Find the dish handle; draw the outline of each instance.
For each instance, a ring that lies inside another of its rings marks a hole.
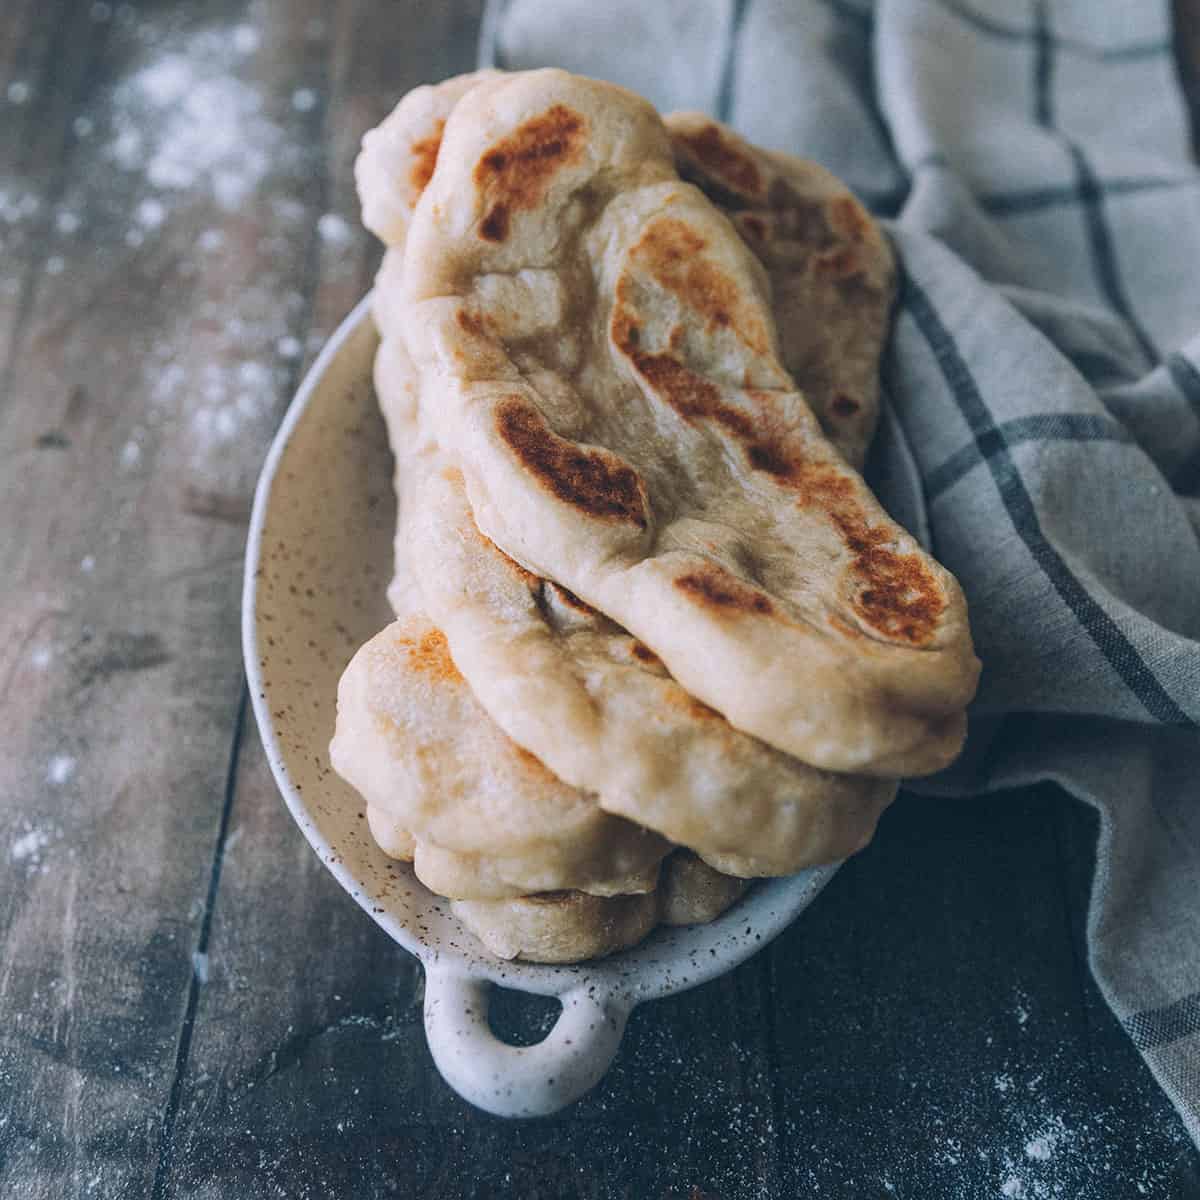
[[[483,1110],[502,1117],[530,1117],[551,1114],[576,1100],[602,1078],[616,1055],[632,1005],[596,990],[580,987],[561,994],[562,1011],[547,1037],[533,1046],[515,1048],[494,1036],[487,1021],[490,983],[450,967],[431,962],[426,965],[424,1021],[427,1040],[434,1062],[446,1082],[464,1099]]]

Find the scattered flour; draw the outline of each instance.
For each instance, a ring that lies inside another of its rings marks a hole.
[[[151,198],[141,201],[135,211],[135,216],[138,223],[146,229],[155,229],[162,225],[166,217],[166,208],[160,201]]]
[[[16,863],[25,863],[35,867],[41,864],[41,853],[49,843],[50,835],[46,830],[38,828],[28,828],[26,832],[17,838],[10,846],[10,860]]]
[[[40,207],[40,200],[34,193],[28,192],[17,194],[4,190],[0,190],[0,220],[9,225],[13,225],[35,215]]]
[[[235,211],[267,176],[283,142],[283,130],[264,113],[261,97],[255,87],[238,76],[239,61],[258,47],[259,35],[251,26],[243,25],[226,34],[206,30],[192,35],[176,50],[162,53],[120,83],[114,94],[112,134],[106,149],[107,157],[122,170],[142,174],[149,186],[160,191],[209,191],[223,209]]]
[[[86,574],[93,573],[96,563],[95,557],[89,553],[80,560],[79,567],[80,571]]]
[[[1024,1027],[1030,1018],[1029,999],[1025,993],[1018,991],[1015,998],[1014,1015],[1017,1023],[1019,1027]]]
[[[326,213],[320,217],[317,224],[318,234],[323,241],[336,245],[344,244],[350,241],[353,235],[352,228],[344,218],[334,213]]]
[[[240,54],[247,55],[254,53],[260,45],[261,37],[258,31],[252,26],[243,24],[234,28],[232,35],[233,48]]]
[[[76,765],[76,759],[70,755],[59,754],[52,757],[47,767],[46,778],[49,783],[58,786],[65,784],[75,773]]]
[[[1044,1162],[1051,1158],[1056,1138],[1053,1134],[1043,1134],[1028,1141],[1024,1148],[1026,1156],[1031,1159]]]
[[[45,670],[49,665],[53,658],[53,652],[49,647],[43,646],[37,646],[32,651],[30,657],[31,663],[36,669]]]
[[[191,389],[204,401],[191,413],[190,428],[199,444],[226,444],[268,421],[277,397],[279,385],[286,379],[286,375],[257,361],[245,361],[233,367],[208,363],[191,377]],[[236,317],[227,323],[227,332],[237,338],[238,323]]]
[[[184,327],[165,315],[135,347],[154,403],[150,424],[179,420],[194,436],[187,469],[196,473],[200,490],[237,492],[248,486],[229,465],[228,445],[240,437],[264,440],[274,427],[296,363],[328,336],[328,330],[310,327],[308,301],[293,288],[312,231],[311,182],[324,148],[298,133],[303,114],[319,109],[322,93],[293,76],[262,83],[247,63],[262,48],[261,5],[250,4],[241,24],[196,28],[128,4],[92,3],[91,20],[114,25],[112,36],[123,44],[129,66],[72,124],[84,176],[48,214],[36,193],[19,177],[0,181],[0,229],[7,251],[38,235],[44,215],[58,238],[70,239],[86,230],[113,227],[114,233],[95,253],[117,266],[164,236],[184,209],[216,209],[239,214],[254,206],[253,241],[231,233],[221,212],[203,224],[191,247],[179,246],[178,277],[193,280],[199,300]],[[354,243],[357,225],[334,211],[322,215],[316,231],[323,245],[338,248]],[[31,103],[38,91],[29,80],[0,85],[0,103]],[[47,275],[65,273],[70,257],[62,240],[41,263]],[[116,452],[118,469],[135,469],[146,444],[137,438]],[[358,269],[350,255],[334,254],[324,268],[332,277]],[[0,278],[0,297],[16,296],[17,279]],[[317,20],[309,36],[325,36],[325,22]],[[95,566],[90,554],[79,566],[85,574]]]

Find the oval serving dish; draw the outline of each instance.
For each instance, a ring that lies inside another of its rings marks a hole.
[[[366,297],[343,322],[308,372],[272,445],[257,487],[247,546],[243,603],[243,648],[254,712],[274,777],[293,817],[319,857],[356,902],[426,969],[424,1024],[434,1062],[450,1086],[476,1106],[501,1116],[541,1116],[569,1104],[601,1079],[615,1055],[632,1006],[696,986],[735,967],[779,933],[810,903],[837,868],[829,865],[758,885],[725,915],[708,925],[658,930],[639,946],[604,959],[566,967],[508,962],[493,957],[453,916],[447,903],[422,888],[409,866],[386,857],[371,839],[358,795],[333,772],[328,759],[339,676],[357,648],[391,620],[384,592],[391,574],[394,513],[392,462],[370,379],[377,338]],[[559,998],[563,1010],[550,1034],[534,1047],[511,1047],[492,1035],[487,1020],[487,992],[491,984]]]

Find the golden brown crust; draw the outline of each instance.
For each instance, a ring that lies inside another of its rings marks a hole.
[[[454,664],[445,635],[440,630],[429,628],[416,638],[406,637],[396,637],[394,645],[405,652],[410,669],[443,681],[457,683],[463,680]]]
[[[725,569],[715,564],[708,564],[674,578],[674,587],[702,604],[731,613],[743,612],[764,616],[775,614],[775,607],[764,593],[742,581]]]
[[[740,138],[734,131],[700,114],[679,113],[666,117],[680,174],[701,188],[730,218],[745,242],[769,272],[783,360],[809,399],[829,436],[852,464],[860,467],[874,430],[878,409],[877,361],[885,336],[896,279],[890,249],[870,215],[848,190],[816,165],[787,155],[763,151]],[[821,322],[812,322],[812,312],[822,313]]]
[[[419,196],[432,178],[435,169],[445,123],[444,119],[439,118],[434,121],[431,131],[425,136],[413,141],[411,148],[412,165],[409,177],[415,195]]]
[[[586,140],[587,123],[584,117],[561,104],[556,104],[520,125],[481,156],[474,170],[474,180],[487,200],[487,207],[479,228],[479,237],[492,242],[502,242],[508,237],[511,213],[515,210],[535,208],[541,201],[554,175],[560,170],[581,158]]]
[[[686,127],[675,134],[676,145],[683,148],[702,170],[706,178],[719,184],[736,195],[753,199],[759,199],[764,193],[763,173],[758,162],[731,139],[716,122],[710,122],[697,129]]]
[[[518,396],[511,396],[497,406],[495,416],[497,432],[519,460],[540,483],[556,497],[593,517],[632,524],[645,529],[647,520],[643,486],[636,471],[610,452],[600,449],[585,449],[555,434],[535,407]]]
[[[706,240],[684,221],[664,216],[648,224],[629,254],[630,261],[647,272],[664,289],[677,297],[685,307],[702,318],[709,332],[727,328],[732,329],[746,344],[760,354],[770,349],[770,338],[759,314],[747,303],[744,290],[737,281],[702,254],[707,245]]]

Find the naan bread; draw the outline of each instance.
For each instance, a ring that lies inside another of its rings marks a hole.
[[[409,539],[418,539],[417,557],[428,564],[420,590],[434,593],[435,608],[479,699],[516,741],[531,750],[567,782],[601,792],[601,804],[702,853],[728,874],[748,877],[783,874],[848,855],[864,845],[896,790],[893,782],[823,774],[740,733],[677,685],[647,648],[566,591],[521,569],[478,533],[460,479],[417,420],[418,386],[397,319],[402,237],[385,257],[376,285],[374,312],[384,338],[375,363],[376,388],[396,459],[399,506],[395,579],[388,594],[398,614],[425,607],[413,593]],[[408,139],[425,145],[436,133],[409,122]],[[402,182],[412,173],[403,158],[392,159],[387,170]],[[389,173],[358,171],[383,186]]]
[[[507,901],[484,902],[454,901],[451,910],[497,957],[549,963],[574,962],[609,954],[641,941],[656,924],[677,925],[707,923],[717,918],[743,895],[748,885],[744,880],[726,878],[683,850],[665,860],[658,891],[647,895],[600,898],[576,892],[559,892]]]
[[[670,856],[664,864],[659,885],[659,923],[671,926],[709,923],[731,907],[746,891],[750,885],[746,880],[722,874],[691,853],[681,850]]]
[[[570,963],[602,957],[640,942],[657,925],[658,899],[654,893],[604,898],[567,890],[509,900],[489,901],[452,901],[451,909],[461,921],[496,957],[546,963]]]
[[[517,744],[528,748],[562,780],[597,796],[602,806],[691,849],[727,874],[749,877],[789,874],[806,866],[849,856],[864,845],[896,790],[895,781],[830,773],[813,768],[739,731],[680,687],[648,648],[562,588],[522,569],[476,530],[461,475],[412,424],[413,378],[402,344],[388,337],[378,350],[375,377],[397,462],[397,486],[400,493],[396,556],[397,574],[388,595],[398,612],[413,604],[411,562],[427,563],[418,581],[426,610],[434,613],[478,702]]]
[[[856,469],[861,471],[877,424],[879,411],[879,364],[887,338],[896,285],[895,259],[883,232],[844,184],[818,164],[789,155],[761,150],[702,113],[675,113],[664,118],[681,177],[696,184],[731,221],[749,249],[766,268],[781,360],[815,413],[827,437]]]
[[[366,133],[354,169],[364,225],[388,245],[402,244],[415,203],[434,173],[444,123],[459,100],[480,83],[500,77],[500,72],[486,70],[448,79],[436,85],[419,87],[410,91],[380,125]]]
[[[771,745],[828,770],[890,776],[927,773],[948,764],[960,747],[978,672],[958,583],[891,520],[829,442],[779,360],[763,269],[703,195],[677,177],[665,128],[649,105],[621,89],[552,70],[485,81],[468,92],[447,119],[436,169],[413,214],[405,250],[403,326],[407,345],[421,371],[422,422],[462,470],[478,529],[523,566],[560,584],[621,624],[653,651],[688,692]],[[414,562],[422,586],[436,561]],[[447,623],[427,594],[435,621]]]
[[[469,886],[465,900],[457,890],[444,891],[420,874],[421,853],[431,848],[417,841],[385,812],[368,807],[370,832],[385,853],[407,862],[416,858],[418,878],[437,894],[454,898],[452,909],[488,948],[500,957],[549,962],[571,962],[612,952],[640,941],[656,923],[670,926],[709,923],[733,905],[748,890],[748,880],[723,875],[686,850],[678,850],[667,858],[648,886],[621,892],[593,894],[549,888],[530,895],[499,892],[493,897]],[[467,856],[452,856],[455,873],[468,869]],[[481,855],[481,862],[486,872],[489,861]]]
[[[520,744],[528,747],[564,779],[601,792],[601,804],[696,850],[732,876],[780,875],[849,855],[864,845],[896,790],[893,782],[824,774],[738,732],[670,679],[652,652],[566,591],[524,571],[478,533],[458,476],[416,424],[418,386],[395,319],[402,258],[392,247],[378,275],[374,312],[385,339],[376,359],[376,387],[397,463],[397,493],[401,493],[396,550],[397,573],[389,594],[397,613],[420,607],[408,566],[410,535],[420,540],[419,558],[435,565],[421,582],[436,594],[436,607],[478,698]],[[403,161],[391,165],[403,181],[410,173]],[[416,128],[409,135],[420,142],[433,135]],[[370,175],[381,187],[387,175],[375,172]]]
[[[490,895],[503,883],[513,895],[555,886],[629,891],[652,883],[657,865],[670,848],[661,837],[601,810],[593,797],[565,784],[535,758],[507,738],[480,707],[450,657],[444,636],[421,616],[411,614],[387,627],[357,652],[340,680],[336,726],[329,752],[334,769],[358,791],[372,811],[377,809],[414,837],[418,861],[423,841],[459,855],[487,857]]]
[[[367,803],[366,816],[370,833],[381,850],[390,857],[407,862],[413,862],[416,851],[416,841],[412,834],[404,828],[398,820],[385,810]]]
[[[564,870],[562,858],[551,849],[532,842],[523,855],[507,857],[488,853],[465,853],[447,850],[427,840],[417,841],[396,817],[378,807],[367,806],[367,822],[373,839],[388,856],[412,863],[418,880],[433,893],[453,899],[488,900],[512,899],[534,893],[574,889],[600,896],[638,894],[652,891],[659,881],[659,864],[656,860],[629,875],[598,878],[570,863]]]

